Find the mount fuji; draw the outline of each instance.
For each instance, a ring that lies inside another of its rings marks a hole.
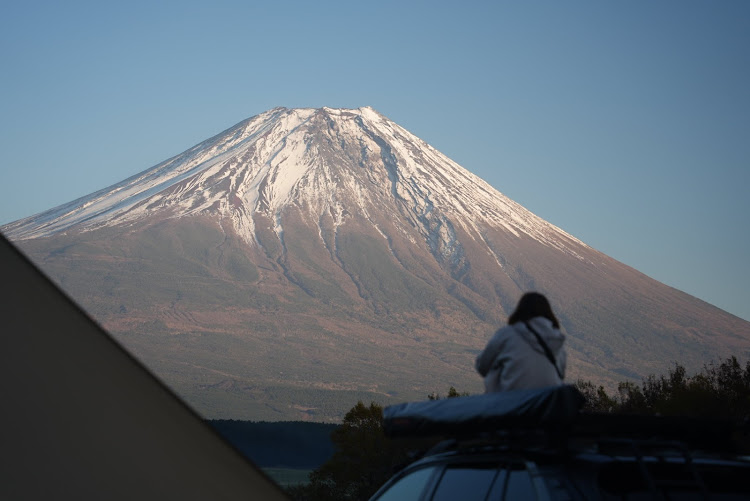
[[[206,417],[264,420],[307,419],[338,420],[358,399],[383,403],[423,398],[452,387],[474,393],[481,391],[481,382],[473,370],[473,358],[527,290],[543,291],[550,299],[568,340],[569,362],[568,380],[584,378],[605,386],[666,371],[673,361],[694,369],[721,357],[750,355],[750,323],[659,282],[603,254],[530,212],[414,135],[367,106],[359,109],[274,109],[251,118],[154,167],[110,187],[0,229],[125,346]]]

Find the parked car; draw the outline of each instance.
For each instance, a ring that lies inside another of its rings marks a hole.
[[[391,437],[443,436],[447,438],[424,456],[397,473],[370,499],[379,501],[412,500],[586,500],[703,500],[750,500],[750,459],[737,451],[733,434],[737,429],[724,422],[677,417],[583,414],[579,410],[583,398],[572,386],[537,391],[470,397],[406,404],[385,408],[385,430]]]

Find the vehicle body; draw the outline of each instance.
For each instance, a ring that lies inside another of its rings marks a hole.
[[[524,500],[678,500],[707,499],[730,500],[750,499],[750,459],[737,453],[732,446],[731,428],[724,423],[688,418],[583,414],[567,406],[557,419],[550,419],[550,411],[560,410],[559,402],[547,405],[554,392],[541,396],[529,415],[527,405],[520,411],[513,405],[497,414],[487,413],[480,421],[469,417],[473,412],[468,411],[459,416],[457,425],[451,417],[460,407],[458,401],[448,405],[455,407],[434,421],[425,425],[426,415],[440,414],[440,405],[432,404],[423,407],[386,413],[386,430],[391,436],[437,435],[442,428],[450,438],[396,474],[370,499],[380,501],[407,500],[441,501],[446,500],[474,501],[515,499]],[[466,405],[481,408],[482,397]],[[545,416],[535,421],[531,416],[540,413]],[[489,403],[497,408],[497,399]]]

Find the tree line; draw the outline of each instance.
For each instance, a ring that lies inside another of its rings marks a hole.
[[[293,421],[271,422],[258,422],[220,419],[205,421],[216,431],[256,465],[262,468],[314,469],[319,467],[331,457],[334,451],[330,436],[333,430],[339,427],[339,424]]]
[[[601,386],[596,386],[588,381],[578,380],[575,385],[586,397],[585,411],[623,414],[680,415],[713,418],[746,419],[750,417],[750,361],[743,367],[735,356],[717,363],[705,364],[702,370],[691,377],[683,366],[677,364],[664,375],[658,376],[650,375],[639,385],[632,382],[620,382],[615,393],[611,395]]]
[[[677,364],[664,375],[650,375],[640,383],[620,382],[614,394],[609,394],[603,386],[580,379],[574,384],[586,398],[582,412],[622,414],[687,416],[728,419],[743,422],[750,420],[750,361],[743,367],[735,356],[719,362],[705,365],[700,372],[690,376],[682,365]],[[399,469],[413,460],[414,451],[424,451],[437,441],[429,439],[388,439],[383,432],[383,407],[375,402],[366,405],[360,400],[345,416],[341,425],[332,432],[331,437],[335,451],[328,461],[311,473],[309,484],[291,487],[287,490],[292,499],[300,501],[337,500],[347,501],[366,500]],[[451,387],[445,398],[454,398],[466,395]],[[426,397],[432,400],[441,398],[440,394],[432,393]]]

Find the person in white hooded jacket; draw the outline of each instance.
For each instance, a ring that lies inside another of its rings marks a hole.
[[[477,356],[475,368],[484,379],[485,392],[490,393],[510,390],[539,388],[559,385],[563,384],[566,365],[566,353],[564,347],[565,336],[559,331],[559,324],[546,297],[536,292],[530,292],[523,295],[513,313],[508,320],[508,325],[501,328],[494,334],[482,352]]]

